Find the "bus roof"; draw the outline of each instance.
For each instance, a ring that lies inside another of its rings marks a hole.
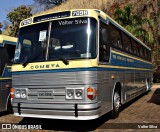
[[[92,17],[98,17],[98,16],[102,17],[106,22],[107,20],[117,27],[131,37],[136,41],[145,47],[149,50],[152,50],[147,46],[143,43],[143,42],[138,39],[132,34],[119,24],[109,16],[107,14],[100,10],[96,9],[74,9],[72,10],[68,10],[53,12],[48,13],[34,16],[31,17],[23,20],[20,24],[20,28],[25,26],[28,25],[36,24],[36,23],[48,21],[59,19],[68,18],[78,17],[91,16],[91,14],[95,16]],[[75,11],[84,11],[93,12],[91,13],[84,14],[80,15],[73,15],[73,12],[77,12]],[[93,13],[94,12],[96,13]],[[52,15],[53,14],[55,15]]]
[[[5,44],[14,45],[16,45],[17,41],[17,38],[16,37],[12,37],[4,35],[0,35],[0,47],[4,47]]]

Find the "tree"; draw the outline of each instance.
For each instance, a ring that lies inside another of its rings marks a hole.
[[[21,21],[27,18],[32,16],[31,12],[31,8],[29,7],[25,7],[27,6],[23,5],[21,6],[20,6],[15,9],[7,14],[7,17],[9,21],[10,21],[12,25],[10,27],[11,30],[10,35],[14,37],[17,37],[19,32],[19,25]]]
[[[4,25],[0,22],[0,34],[2,34],[2,30],[1,29],[3,26]]]
[[[144,25],[149,24],[151,26],[153,26],[153,22],[146,18],[142,18],[138,15],[134,15],[132,12],[132,6],[130,5],[126,6],[125,5],[124,9],[117,9],[114,14],[115,18],[116,21],[129,31],[138,38],[142,40],[145,43],[149,45],[149,44],[153,43],[154,40],[152,34],[144,28]]]
[[[9,27],[10,23],[8,20],[5,20],[1,23],[3,23],[3,29],[5,30]]]
[[[44,6],[45,9],[48,9],[54,6],[59,5],[67,0],[34,0],[35,2],[36,3],[37,3]]]

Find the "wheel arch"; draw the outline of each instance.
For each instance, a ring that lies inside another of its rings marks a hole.
[[[10,93],[9,92],[6,102],[6,108],[5,106],[6,110],[5,108],[6,112],[8,109],[8,105],[10,97]]]

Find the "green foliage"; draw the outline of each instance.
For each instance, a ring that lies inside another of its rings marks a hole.
[[[0,22],[0,34],[2,34],[2,30],[1,29],[3,26],[4,25]]]
[[[25,7],[27,6],[23,5],[21,6],[20,6],[15,9],[7,14],[7,19],[13,24],[10,26],[11,30],[10,35],[16,37],[18,36],[19,30],[19,25],[21,21],[33,15],[31,13],[31,8],[29,7]]]
[[[132,13],[133,7],[130,5],[126,6],[125,5],[124,9],[117,9],[114,14],[115,18],[115,20],[129,31],[138,38],[140,39],[149,46],[151,45],[149,44],[153,44],[154,40],[152,33],[145,29],[145,26],[148,25],[151,27],[155,26],[154,25],[154,22],[150,20],[147,18],[142,18],[138,15],[136,13],[136,15]]]
[[[154,72],[153,77],[153,82],[156,83],[160,83],[160,71],[156,72]]]

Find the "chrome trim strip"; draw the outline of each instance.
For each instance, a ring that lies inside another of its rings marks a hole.
[[[98,113],[97,115],[94,115],[90,116],[92,115],[88,116],[77,116],[79,117],[71,116],[66,116],[52,115],[42,115],[44,116],[33,114],[23,114],[23,112],[20,116],[18,113],[14,113],[15,116],[30,117],[34,118],[32,117],[38,118],[42,118],[57,119],[62,119],[77,120],[90,120],[98,118],[99,117]]]

